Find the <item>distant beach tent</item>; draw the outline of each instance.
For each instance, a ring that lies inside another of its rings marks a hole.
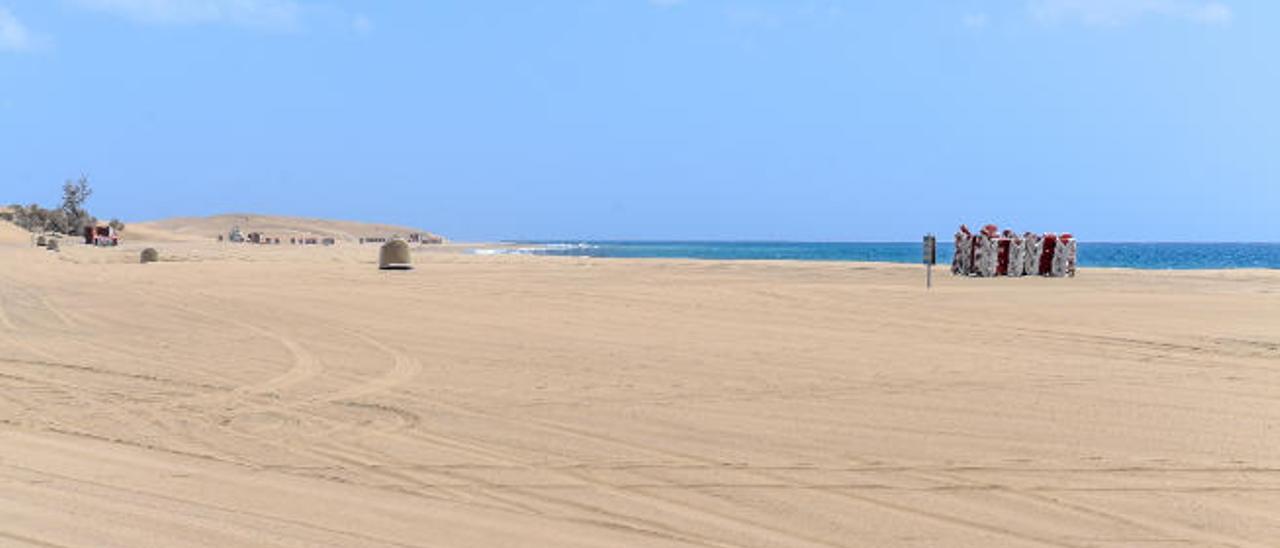
[[[146,248],[141,252],[141,256],[140,260],[141,264],[145,264],[159,261],[159,257],[157,249],[152,248]]]
[[[1052,233],[1038,234],[1027,232],[1020,236],[1008,229],[1000,232],[997,226],[988,224],[977,234],[972,234],[965,225],[961,225],[955,236],[955,254],[953,260],[952,273],[959,276],[998,277],[1042,276],[1051,277],[1074,277],[1076,273],[1077,243],[1073,235],[1069,233],[1056,234]]]
[[[388,242],[380,247],[379,264],[379,268],[383,270],[408,270],[413,268],[411,258],[409,245],[403,240],[396,239]]]

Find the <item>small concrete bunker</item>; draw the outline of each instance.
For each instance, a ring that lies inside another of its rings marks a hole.
[[[409,270],[413,268],[409,245],[403,240],[397,239],[388,242],[380,247],[379,260],[379,269],[384,270]]]

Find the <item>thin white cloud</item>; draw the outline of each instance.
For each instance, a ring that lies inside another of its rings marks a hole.
[[[840,2],[833,0],[818,0],[798,1],[791,2],[780,2],[774,3],[762,2],[730,4],[723,12],[731,25],[744,28],[775,29],[796,25],[829,24],[843,19],[846,14],[844,7]]]
[[[1232,21],[1234,14],[1230,6],[1222,2],[1206,0],[1030,0],[1029,11],[1035,19],[1046,23],[1074,22],[1098,26],[1119,26],[1149,17],[1162,17],[1209,25],[1226,25]]]
[[[38,41],[37,37],[15,16],[8,10],[0,5],[0,50],[7,51],[27,51],[35,48]]]
[[[357,15],[352,18],[351,25],[354,31],[359,34],[367,34],[373,31],[374,25],[371,19],[364,15]]]
[[[979,29],[986,28],[990,23],[990,17],[984,13],[972,13],[962,16],[961,22],[964,27],[974,29]]]
[[[117,15],[140,23],[176,25],[222,24],[271,29],[295,29],[300,23],[302,7],[294,0],[74,0],[75,4],[87,9]]]
[[[726,10],[726,15],[730,23],[735,26],[749,28],[777,28],[782,26],[784,22],[784,15],[779,10],[758,6],[733,6]]]

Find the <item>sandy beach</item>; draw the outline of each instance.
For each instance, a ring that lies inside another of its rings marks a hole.
[[[360,546],[364,547],[627,546],[780,547],[1104,547],[1277,546],[1280,520],[1280,272],[1259,270],[1174,272],[1084,269],[1076,279],[957,279],[940,274],[928,293],[920,266],[848,263],[628,260],[468,255],[458,245],[418,248],[413,272],[377,271],[377,247],[346,242],[330,247],[232,245],[191,237],[105,249],[69,245],[55,255],[8,234],[0,244],[0,546],[107,547]],[[136,265],[139,249],[155,244],[163,262]]]

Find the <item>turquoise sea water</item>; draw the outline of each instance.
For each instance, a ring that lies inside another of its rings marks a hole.
[[[498,250],[476,250],[480,253],[514,253],[539,255],[630,258],[670,258],[736,260],[783,260],[862,261],[916,263],[921,262],[921,244],[917,242],[895,243],[851,243],[668,241],[597,241],[593,242],[518,242],[514,248]],[[1280,268],[1280,243],[1103,243],[1081,242],[1078,248],[1078,261],[1081,267],[1116,267],[1146,269],[1173,269]],[[939,242],[938,264],[950,265],[953,247],[950,243]]]

